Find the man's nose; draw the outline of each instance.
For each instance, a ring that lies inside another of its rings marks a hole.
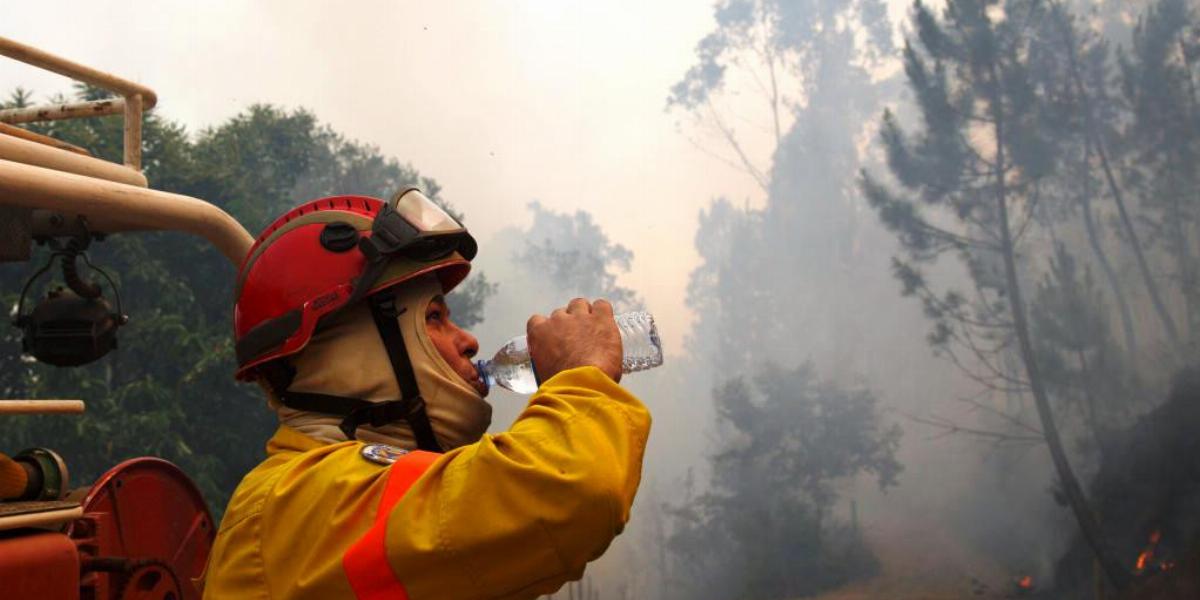
[[[458,328],[458,347],[461,354],[469,358],[475,357],[479,350],[479,346],[477,338],[473,335],[465,330]]]

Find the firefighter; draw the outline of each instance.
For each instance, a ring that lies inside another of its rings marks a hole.
[[[243,479],[228,504],[207,568],[204,597],[293,599],[388,598],[435,599],[534,598],[582,576],[585,563],[598,557],[626,523],[638,483],[651,418],[640,401],[620,386],[621,343],[608,302],[577,299],[548,317],[531,317],[527,336],[541,386],[508,431],[490,436],[491,408],[483,399],[486,389],[470,359],[478,351],[476,339],[455,325],[442,297],[465,278],[477,246],[463,226],[413,188],[386,202],[356,195],[327,198],[301,205],[263,231],[239,271],[234,327],[239,379],[259,382],[282,423],[267,445],[267,458]]]

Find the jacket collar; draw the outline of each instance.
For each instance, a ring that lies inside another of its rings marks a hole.
[[[266,450],[269,457],[286,452],[302,453],[329,445],[325,443],[308,436],[291,427],[285,425],[281,425],[267,443]]]

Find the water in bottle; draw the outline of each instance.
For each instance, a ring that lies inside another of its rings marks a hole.
[[[532,394],[538,387],[525,335],[513,338],[500,349],[491,360],[478,360],[477,365],[481,378],[489,387],[497,385],[518,393]],[[638,311],[619,314],[615,317],[621,337],[623,349],[622,369],[625,374],[660,366],[663,361],[661,342],[653,317],[648,312]]]

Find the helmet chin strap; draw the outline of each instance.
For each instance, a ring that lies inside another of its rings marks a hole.
[[[296,410],[329,414],[343,417],[339,427],[349,440],[356,439],[356,429],[365,423],[377,428],[398,421],[407,421],[420,450],[439,453],[443,451],[435,436],[397,320],[401,311],[397,310],[392,292],[384,291],[369,297],[368,302],[374,323],[388,354],[394,375],[401,393],[401,399],[379,402],[319,393],[288,391],[296,371],[284,361],[278,360],[263,366],[262,373],[282,404]]]
[[[442,452],[427,414],[424,400],[421,395],[407,350],[398,323],[400,312],[396,308],[393,294],[386,291],[369,298],[371,313],[376,327],[387,351],[402,398],[399,402],[403,404],[405,409],[403,419],[408,422],[420,449],[435,452]],[[344,420],[341,426],[344,432],[347,424]],[[352,434],[347,437],[354,439]]]

